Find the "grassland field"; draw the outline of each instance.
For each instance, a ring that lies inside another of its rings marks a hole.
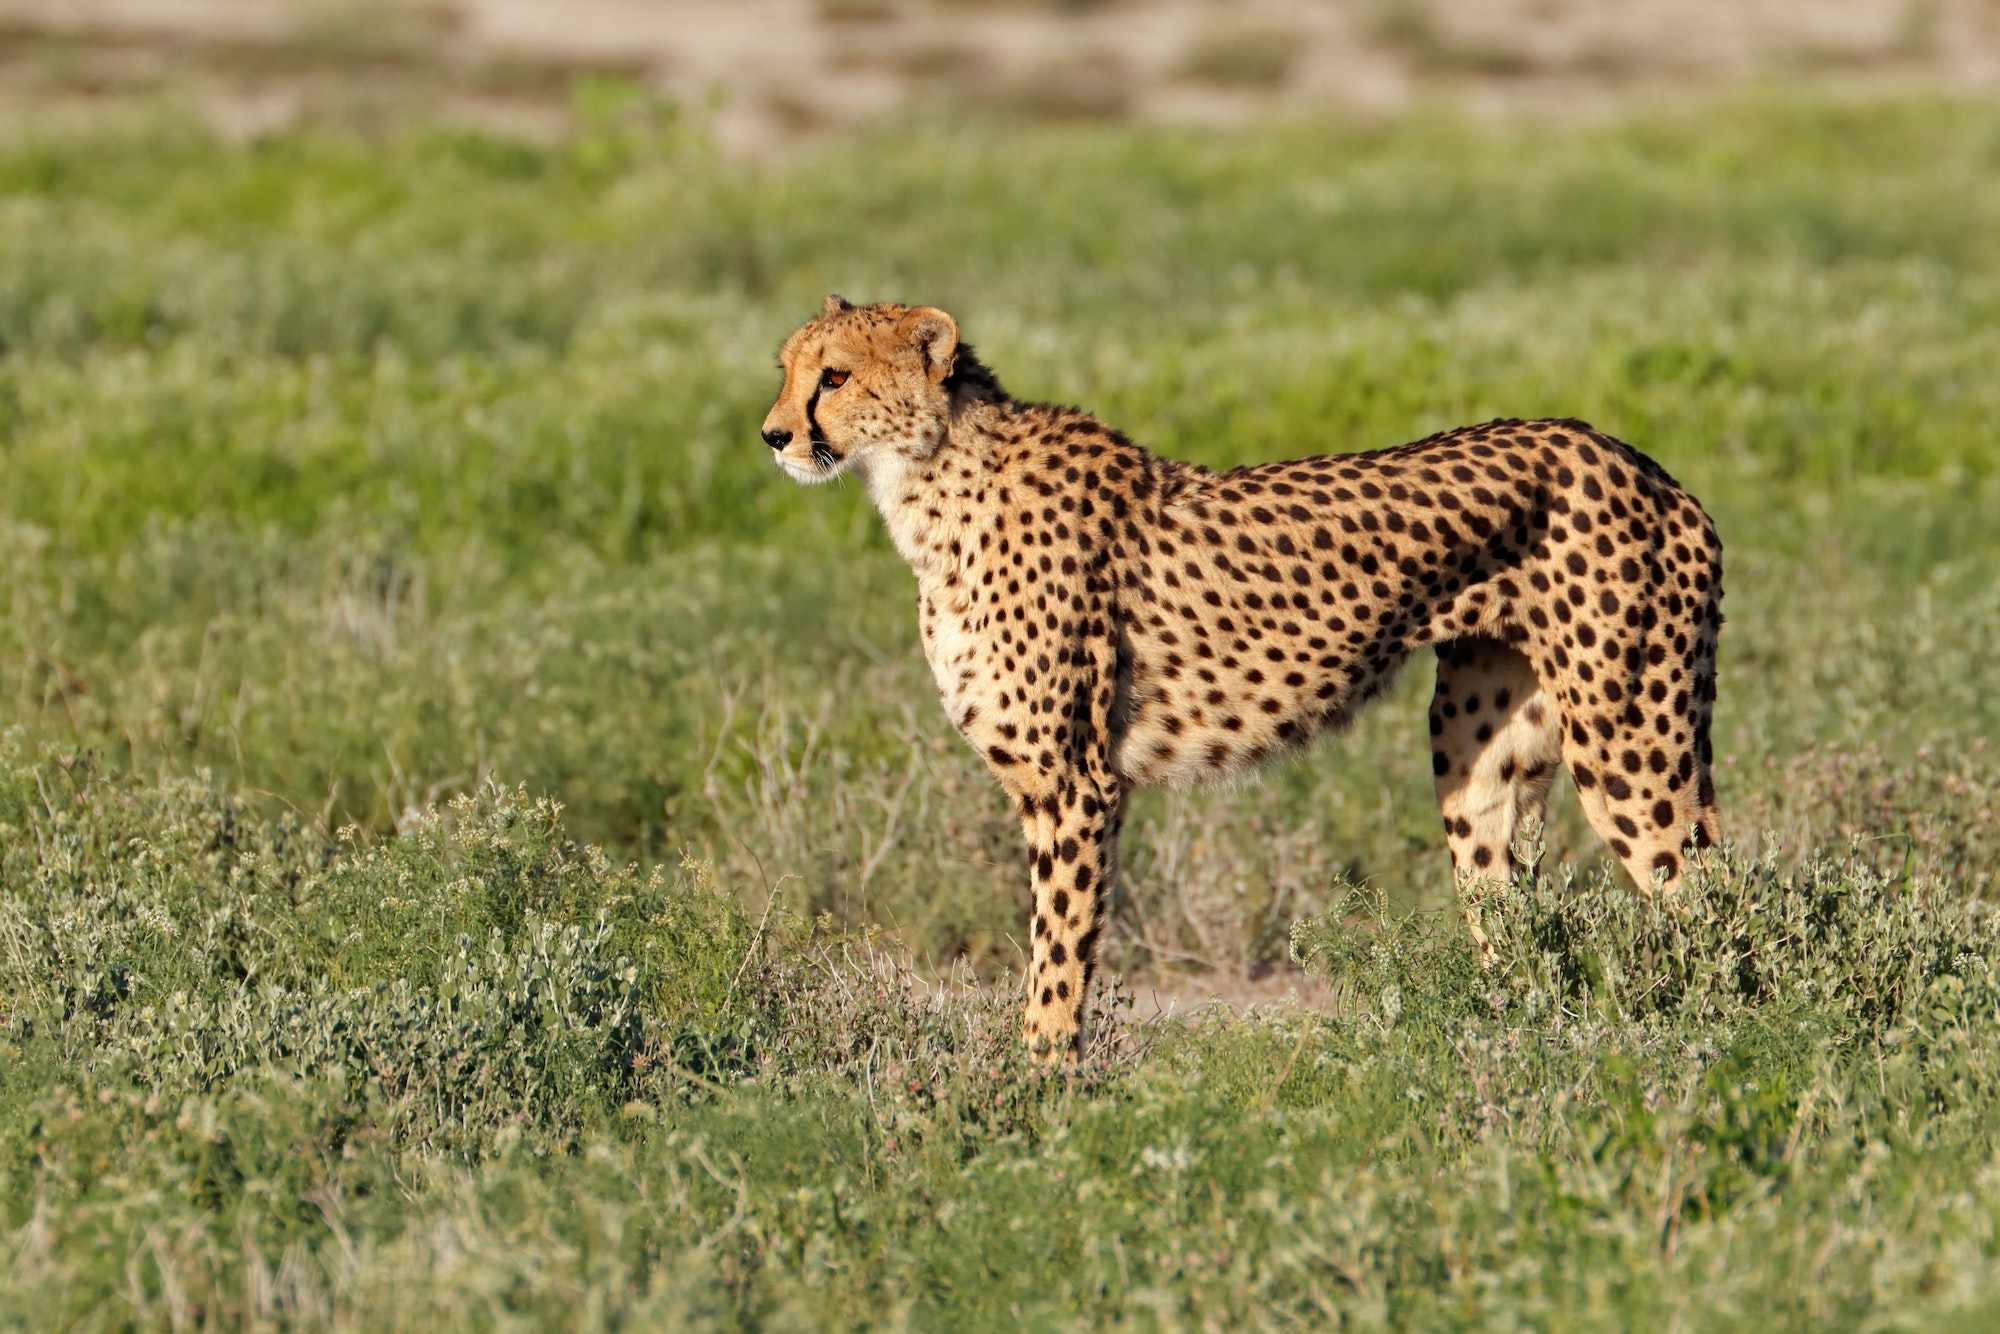
[[[674,108],[588,84],[574,136],[541,146],[436,126],[367,137],[322,126],[229,145],[169,109],[0,135],[0,1323],[87,1328],[833,1328],[1983,1329],[2000,1312],[2000,437],[2000,109],[1959,101],[1752,98],[1584,127],[1476,126],[1442,115],[1231,132],[961,122],[876,132],[761,165],[724,160]],[[1016,1050],[1012,998],[1025,880],[1005,805],[939,714],[914,638],[913,588],[859,487],[795,488],[757,442],[778,340],[828,292],[945,305],[1017,396],[1082,403],[1156,449],[1213,465],[1384,446],[1490,416],[1580,416],[1652,453],[1717,516],[1728,565],[1716,747],[1727,856],[1675,906],[1630,895],[1562,792],[1541,871],[1493,897],[1500,966],[1478,970],[1456,916],[1424,755],[1425,664],[1351,730],[1255,785],[1136,801],[1106,964],[1124,978],[1311,968],[1332,981],[1332,1006],[1152,1022],[1112,987],[1079,1071],[1051,1078]]]

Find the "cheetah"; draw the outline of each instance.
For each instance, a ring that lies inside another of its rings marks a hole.
[[[1033,904],[1024,1036],[1044,1057],[1074,1059],[1107,910],[1128,794],[1137,785],[1181,787],[1242,774],[1346,722],[1423,646],[1435,650],[1436,686],[1429,713],[1432,767],[1452,860],[1461,881],[1512,875],[1516,828],[1542,812],[1560,763],[1570,771],[1586,817],[1642,890],[1677,887],[1689,852],[1718,838],[1710,743],[1721,598],[1720,542],[1708,514],[1662,468],[1636,450],[1575,420],[1494,420],[1391,449],[1215,470],[1156,456],[1080,409],[1014,401],[941,309],[827,299],[781,348],[782,389],[761,430],[777,466],[802,484],[850,473],[861,479],[918,584],[921,644],[945,711],[1015,805],[1028,847]]]

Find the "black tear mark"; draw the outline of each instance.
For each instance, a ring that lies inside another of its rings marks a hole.
[[[816,410],[821,391],[816,385],[806,407],[806,415],[809,426],[809,439],[812,458],[816,466],[824,470],[831,469],[839,460],[839,456],[832,448],[816,417]]]

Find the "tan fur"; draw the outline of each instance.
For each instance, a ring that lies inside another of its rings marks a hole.
[[[1541,813],[1559,761],[1571,769],[1588,819],[1641,887],[1678,884],[1686,849],[1716,839],[1709,738],[1720,614],[1720,542],[1704,510],[1649,458],[1577,421],[1495,421],[1390,450],[1245,467],[1221,473],[1155,456],[1078,410],[1011,401],[940,310],[892,305],[853,307],[832,297],[782,348],[784,386],[764,425],[779,464],[801,482],[852,472],[863,479],[918,582],[921,642],[949,717],[1017,804],[1029,848],[1034,900],[1026,1036],[1047,1051],[1070,1052],[1079,1038],[1128,792],[1136,784],[1184,786],[1244,772],[1350,718],[1420,647],[1435,646],[1439,671],[1431,715],[1434,775],[1454,864],[1472,877],[1508,875],[1518,825]]]

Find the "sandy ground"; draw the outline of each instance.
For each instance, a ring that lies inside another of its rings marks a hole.
[[[0,100],[19,110],[173,90],[189,94],[224,129],[249,135],[324,113],[443,114],[530,131],[561,127],[575,74],[612,72],[709,110],[726,149],[753,153],[801,143],[844,124],[973,104],[1034,117],[1112,117],[1219,124],[1344,109],[1387,113],[1420,101],[1449,101],[1488,113],[1585,114],[1758,81],[1917,86],[1972,93],[2000,90],[2000,0],[926,0],[0,0]]]
[[[1177,973],[1136,977],[1124,986],[1134,999],[1131,1017],[1141,1022],[1194,1016],[1205,1006],[1219,1002],[1237,1010],[1260,1009],[1300,1009],[1315,1013],[1334,1013],[1335,995],[1324,979],[1288,966],[1257,978],[1228,973]]]

